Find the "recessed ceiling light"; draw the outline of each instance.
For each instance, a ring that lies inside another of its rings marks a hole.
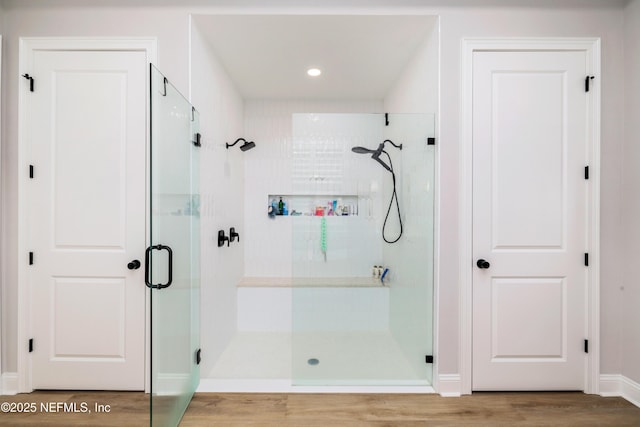
[[[321,75],[321,70],[317,68],[311,68],[307,70],[307,74],[312,77],[316,77]]]

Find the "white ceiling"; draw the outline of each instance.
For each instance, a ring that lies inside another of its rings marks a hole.
[[[366,16],[254,15],[212,16],[199,15],[193,20],[211,46],[215,54],[236,84],[245,99],[302,98],[350,100],[383,99],[404,68],[432,31],[438,19],[432,16]],[[315,78],[307,77],[306,70],[312,67],[321,68],[322,76]]]

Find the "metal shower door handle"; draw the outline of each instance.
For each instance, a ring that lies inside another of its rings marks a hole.
[[[155,245],[147,248],[145,252],[145,282],[148,287],[154,289],[161,289],[169,287],[172,283],[172,250],[169,246],[163,245]],[[150,259],[152,250],[166,250],[168,253],[168,278],[167,283],[163,284],[162,283],[156,284],[151,283],[150,270]]]

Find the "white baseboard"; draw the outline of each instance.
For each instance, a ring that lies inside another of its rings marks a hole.
[[[621,396],[621,380],[622,376],[617,374],[600,374],[599,395],[606,397],[616,396]]]
[[[614,374],[616,375],[600,375],[600,395],[608,397],[613,396],[618,396],[623,398],[636,406],[640,407],[640,384],[622,375]]]
[[[438,376],[438,391],[441,396],[446,397],[460,397],[462,388],[461,377],[459,374],[442,374]]]
[[[18,390],[18,374],[11,372],[6,372],[1,375],[0,395],[13,395],[17,394]]]
[[[622,396],[627,400],[640,408],[640,384],[628,378],[623,376],[622,379]]]
[[[184,385],[190,383],[190,377],[188,374],[180,373],[164,373],[158,375],[157,380],[155,394],[162,396],[169,396],[180,395],[184,390]]]

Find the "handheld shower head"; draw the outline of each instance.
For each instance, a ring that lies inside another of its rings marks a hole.
[[[387,142],[391,144],[394,147],[402,151],[402,144],[396,144],[392,141],[387,139],[380,143],[376,150],[369,149],[361,146],[352,147],[352,152],[359,154],[371,154],[371,158],[376,161],[391,173],[393,181],[393,191],[388,210],[382,228],[382,236],[384,241],[388,243],[396,243],[402,235],[403,231],[402,219],[400,211],[400,207],[396,190],[396,177],[393,168],[391,156],[384,149]],[[399,235],[393,240],[388,240],[385,235],[385,231],[387,222],[394,198],[395,199],[398,212],[398,216],[400,227]],[[388,164],[379,157],[384,153],[387,156]]]
[[[381,151],[379,152],[377,151],[373,153],[371,157],[379,163],[387,170],[392,173],[393,173],[393,169],[388,165],[381,159],[380,158],[381,153],[383,152],[388,155],[386,151]]]

